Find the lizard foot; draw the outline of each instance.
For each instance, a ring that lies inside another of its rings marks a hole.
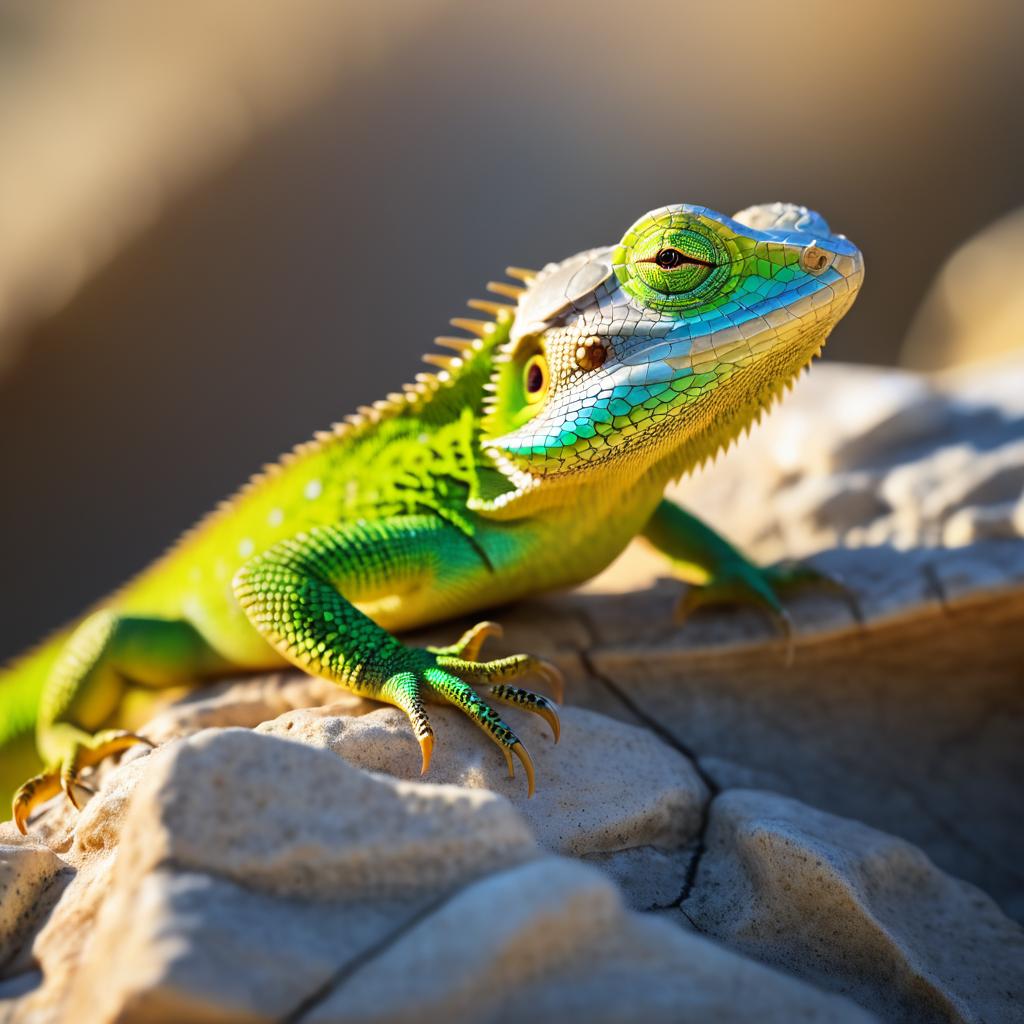
[[[513,754],[521,762],[527,777],[529,796],[536,790],[534,766],[528,751],[510,727],[476,692],[471,684],[489,683],[488,694],[494,701],[534,713],[548,722],[557,743],[560,731],[556,704],[544,696],[523,688],[508,685],[508,681],[530,673],[540,675],[560,697],[564,688],[561,673],[551,664],[533,656],[523,654],[487,661],[474,660],[485,638],[501,633],[495,623],[482,623],[465,633],[456,644],[442,648],[406,649],[403,668],[386,679],[376,696],[397,706],[407,714],[421,749],[423,774],[428,770],[433,750],[433,733],[425,708],[425,697],[451,704],[461,710],[490,737],[504,754],[510,777],[514,777]]]
[[[675,621],[684,622],[694,610],[702,607],[729,604],[752,604],[762,609],[771,619],[785,640],[787,664],[793,660],[794,642],[792,621],[780,598],[787,593],[809,586],[827,589],[843,596],[849,603],[853,598],[842,582],[812,567],[793,561],[785,561],[772,566],[760,567],[743,559],[738,559],[712,577],[704,585],[691,585],[675,608]]]
[[[119,753],[136,744],[154,745],[140,735],[122,730],[110,729],[72,743],[69,752],[51,768],[27,781],[17,791],[12,802],[12,817],[21,834],[27,834],[27,823],[35,808],[63,791],[76,810],[80,810],[86,798],[95,791],[80,779],[80,772],[86,768],[93,767],[105,758]]]

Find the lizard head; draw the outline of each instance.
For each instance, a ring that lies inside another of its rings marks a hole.
[[[776,204],[752,207],[730,218],[699,206],[673,205],[651,212],[631,226],[617,246],[590,250],[545,268],[529,281],[518,302],[507,341],[498,353],[483,422],[483,446],[514,487],[498,504],[554,478],[611,467],[632,478],[659,470],[668,480],[716,453],[753,422],[813,359],[857,294],[863,278],[862,254],[844,236],[833,234],[820,216],[802,207]]]

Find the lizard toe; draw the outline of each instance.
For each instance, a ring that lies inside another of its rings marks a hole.
[[[436,655],[450,656],[470,661],[478,661],[482,647],[486,640],[492,637],[499,638],[503,635],[503,629],[497,622],[489,621],[483,621],[466,630],[460,638],[454,644],[443,647],[428,647],[427,650]]]
[[[476,692],[468,683],[441,667],[433,667],[424,671],[424,677],[432,692],[437,698],[458,708],[466,714],[501,750],[506,760],[510,777],[514,777],[513,754],[522,763],[527,776],[528,796],[533,796],[535,789],[535,771],[530,755],[515,733],[494,710]]]
[[[28,822],[35,809],[40,805],[60,793],[62,789],[60,775],[55,771],[47,771],[35,776],[27,781],[16,791],[12,804],[12,816],[15,824],[21,834],[26,835]]]
[[[552,730],[554,741],[558,742],[560,735],[560,723],[557,706],[545,697],[530,690],[503,684],[498,684],[489,688],[488,693],[493,700],[530,712],[544,719]]]
[[[564,695],[564,678],[560,670],[550,662],[529,654],[518,654],[485,662],[468,661],[462,658],[444,655],[437,657],[437,665],[456,674],[467,681],[481,683],[495,683],[516,678],[533,673],[543,678],[553,692],[556,701],[561,702]]]

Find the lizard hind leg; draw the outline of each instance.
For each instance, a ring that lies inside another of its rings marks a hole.
[[[62,722],[52,728],[52,733],[61,732],[67,751],[66,756],[51,768],[25,782],[16,792],[12,804],[12,816],[16,826],[24,835],[27,831],[27,823],[35,808],[62,792],[77,811],[81,809],[87,798],[94,793],[93,788],[81,781],[80,774],[83,769],[95,766],[107,757],[117,754],[137,744],[152,746],[151,741],[133,732],[117,729],[104,730],[93,735]]]
[[[224,671],[229,664],[207,644],[195,628],[184,620],[124,615],[107,608],[91,614],[73,631],[52,668],[41,693],[35,743],[46,770],[18,788],[11,808],[15,824],[24,833],[34,808],[62,790],[77,810],[92,790],[80,781],[80,772],[137,743],[149,743],[143,738],[123,729],[105,728],[115,719],[129,681],[137,686],[157,689]]]

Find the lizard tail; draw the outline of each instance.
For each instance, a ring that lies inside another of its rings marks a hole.
[[[71,631],[66,629],[57,632],[35,648],[0,670],[0,820],[5,820],[15,789],[42,769],[42,763],[35,749],[35,731],[40,697],[50,671]]]

